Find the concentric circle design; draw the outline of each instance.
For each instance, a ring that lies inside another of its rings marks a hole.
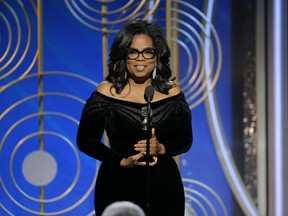
[[[122,25],[130,19],[141,18],[145,19],[152,15],[155,11],[161,0],[150,1],[142,0],[123,0],[119,1],[115,0],[105,0],[91,1],[85,0],[81,1],[69,0],[65,0],[66,5],[69,10],[77,20],[87,27],[100,32],[107,33],[117,32]]]
[[[9,81],[22,78],[28,74],[29,72],[35,65],[38,53],[37,46],[37,23],[36,6],[33,1],[0,1],[0,27],[1,25],[0,34],[1,39],[0,46],[0,88],[6,85]]]
[[[1,138],[0,143],[0,182],[4,195],[1,199],[1,207],[7,214],[16,215],[20,212],[28,213],[34,215],[50,215],[73,214],[81,209],[86,215],[92,214],[94,208],[84,210],[80,207],[93,199],[93,192],[99,163],[92,159],[85,157],[81,158],[75,144],[77,129],[82,108],[86,100],[98,84],[86,78],[78,75],[65,72],[45,72],[42,77],[45,82],[53,83],[56,85],[49,85],[42,94],[37,92],[37,88],[33,88],[33,84],[37,85],[39,79],[38,74],[31,74],[22,79],[11,82],[3,88],[0,97],[1,102],[5,97],[6,93],[20,89],[25,98],[16,94],[14,99],[10,97],[6,104],[2,108],[0,118],[1,123],[5,122],[0,129]],[[75,84],[81,86],[83,91],[87,90],[87,96],[82,100],[83,95],[76,88],[71,90],[70,86],[66,86],[62,82]],[[37,111],[39,99],[43,100],[43,111]],[[39,130],[39,123],[44,118],[44,130]],[[44,211],[38,208],[40,203],[42,203]],[[13,208],[10,208],[7,202],[12,203]],[[43,195],[38,191],[43,190]],[[76,108],[71,111],[71,107]],[[91,171],[86,172],[87,168]],[[54,106],[50,106],[53,102]],[[42,147],[39,143],[43,143]]]
[[[213,90],[219,77],[222,61],[222,53],[220,41],[213,25],[205,14],[190,3],[186,1],[172,1],[178,4],[178,8],[171,8],[171,13],[176,14],[171,19],[172,24],[171,29],[171,35],[177,35],[177,37],[172,37],[172,42],[178,46],[180,50],[177,54],[181,53],[181,56],[173,56],[172,52],[172,58],[181,58],[181,65],[178,66],[181,75],[178,80],[181,87],[185,93],[191,109],[193,109],[207,98],[209,92]]]
[[[68,195],[75,186],[79,180],[80,168],[80,160],[76,149],[71,142],[64,137],[55,133],[49,132],[43,132],[42,134],[51,135],[57,136],[65,141],[67,141],[72,150],[75,157],[77,170],[75,168],[75,174],[70,176],[72,180],[70,185],[67,185],[61,189],[68,188],[61,194],[56,197],[51,198],[47,199],[41,199],[30,196],[21,189],[15,178],[13,166],[14,167],[18,166],[14,164],[16,154],[20,147],[26,142],[30,139],[41,134],[38,133],[35,133],[27,136],[22,139],[16,146],[13,151],[10,160],[10,175],[13,182],[18,191],[27,198],[36,202],[41,202],[45,203],[52,202],[59,200]],[[23,164],[27,163],[27,157],[30,158],[32,154],[35,161],[35,153],[37,157],[36,159],[40,160],[36,167],[40,169],[44,169],[48,164],[43,164],[42,160],[46,158],[39,158],[40,154],[43,157],[43,155],[51,161],[52,167],[47,167],[50,169],[48,173],[52,172],[51,180],[54,180],[55,174],[53,168],[54,164],[57,161],[53,158],[51,158],[50,154],[47,152],[37,150],[33,151],[25,157]],[[39,182],[39,178],[48,183],[50,178],[47,175],[47,170],[42,170],[36,173],[33,165],[32,167],[28,167],[25,173],[23,171],[25,179],[29,180],[30,179],[35,179]],[[48,177],[48,179],[44,179],[44,176]],[[27,181],[33,185],[36,184]],[[35,185],[38,186],[45,186],[43,185]],[[29,176],[25,175],[26,172]],[[72,159],[71,153],[70,156]],[[50,153],[53,154],[53,152]]]
[[[196,215],[195,212],[197,212],[201,214],[199,215],[210,216],[210,215],[217,216],[219,215],[228,216],[227,210],[223,201],[222,200],[214,190],[207,185],[202,182],[192,179],[190,179],[184,178],[183,181],[186,200],[185,216],[191,216]]]

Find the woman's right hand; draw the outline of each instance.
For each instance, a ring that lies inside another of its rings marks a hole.
[[[123,158],[120,162],[120,166],[126,168],[131,168],[137,166],[146,166],[146,162],[144,161],[138,161],[139,159],[144,157],[144,154],[140,153],[137,153],[139,154],[129,156],[128,158]],[[158,158],[157,157],[153,157],[154,161],[149,163],[150,166],[154,166],[157,162]]]

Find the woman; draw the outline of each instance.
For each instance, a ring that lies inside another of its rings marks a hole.
[[[169,66],[170,51],[160,27],[144,20],[136,20],[128,23],[119,31],[112,45],[109,56],[109,72],[105,82],[99,84],[96,90],[87,101],[82,114],[78,130],[77,141],[78,148],[86,154],[102,162],[97,178],[95,193],[95,205],[96,215],[100,216],[105,208],[110,204],[116,201],[130,201],[140,206],[143,210],[147,211],[147,203],[149,203],[148,209],[151,216],[184,216],[185,203],[183,186],[178,168],[173,157],[188,151],[192,144],[192,136],[191,115],[189,107],[180,88],[171,79],[171,70]],[[143,120],[147,114],[147,103],[144,97],[144,91],[149,84],[156,90],[151,105],[150,117],[151,121],[151,136],[149,140],[150,148],[149,154],[153,157],[149,164],[150,175],[149,182],[150,195],[147,201],[147,168],[145,159],[147,138],[143,132]],[[101,142],[104,129],[109,139],[109,147]]]

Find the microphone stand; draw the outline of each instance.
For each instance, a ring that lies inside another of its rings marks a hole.
[[[144,118],[142,124],[143,125],[142,130],[144,130],[146,133],[146,154],[144,158],[144,162],[146,158],[146,166],[147,170],[146,183],[146,216],[150,216],[150,162],[152,162],[154,161],[152,157],[150,155],[150,147],[151,129],[151,121],[152,115],[151,106],[151,102],[153,98],[154,94],[154,88],[151,86],[147,86],[145,89],[144,97],[146,102],[147,102],[147,109],[145,113],[145,108],[142,114]]]
[[[149,163],[151,162],[150,159],[150,147],[151,129],[151,114],[150,116],[151,110],[151,100],[148,100],[147,109],[147,114],[148,112],[147,119],[147,123],[148,123],[146,144],[146,166],[147,170],[146,183],[146,200],[146,216],[150,216],[150,167]]]

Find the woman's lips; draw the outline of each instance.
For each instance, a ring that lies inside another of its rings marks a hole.
[[[143,71],[145,67],[146,66],[141,65],[137,65],[135,66],[138,71]]]

